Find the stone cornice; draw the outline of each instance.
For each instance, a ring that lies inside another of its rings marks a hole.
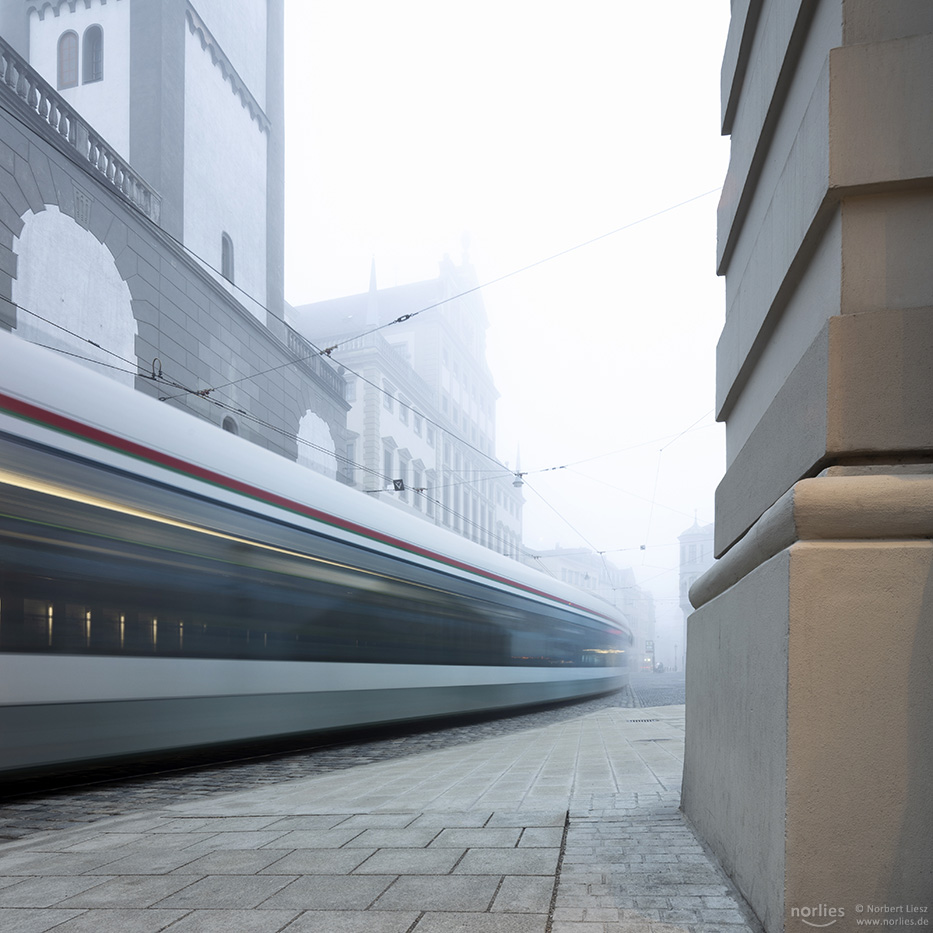
[[[225,80],[229,81],[233,92],[238,95],[243,105],[249,112],[251,116],[265,132],[269,132],[271,124],[265,113],[237,72],[217,41],[192,4],[187,2],[186,19],[190,33],[199,37],[202,48],[208,51],[214,64],[219,67]]]
[[[105,6],[108,0],[28,0],[26,7],[27,15],[36,12],[40,20],[44,20],[46,14],[50,9],[55,17],[59,16],[63,6],[67,6],[71,13],[75,12],[79,4],[86,9],[90,9],[94,2]]]
[[[708,571],[694,583],[689,592],[690,603],[697,609],[736,583],[762,563],[798,542],[815,541],[921,540],[933,538],[933,475],[920,464],[906,472],[865,473],[851,476],[838,468],[818,477],[799,481],[762,515],[753,527]]]

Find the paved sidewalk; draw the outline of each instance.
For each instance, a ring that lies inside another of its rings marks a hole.
[[[85,828],[43,834],[0,846],[0,929],[6,933],[157,933],[227,933],[551,933],[746,933],[752,931],[726,880],[705,854],[678,811],[683,752],[684,707],[611,708],[543,728],[405,758],[97,822]]]

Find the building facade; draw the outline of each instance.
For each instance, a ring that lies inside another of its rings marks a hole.
[[[116,0],[73,3],[67,0],[3,1],[0,34],[16,36],[25,24],[25,34],[11,42],[100,136],[161,194],[160,227],[181,242],[264,324],[268,313],[282,321],[282,263],[284,227],[283,158],[284,109],[282,35],[283,0],[247,2],[168,0]]]
[[[693,610],[689,597],[690,587],[714,564],[714,527],[712,523],[702,526],[695,520],[691,527],[678,536],[680,549],[679,570],[679,603],[683,616],[682,634],[676,660],[680,670],[685,670],[685,662],[687,646],[687,619]]]
[[[732,136],[731,158],[719,208],[719,271],[726,277],[726,319],[717,355],[717,417],[726,423],[727,470],[717,490],[715,524],[716,565],[690,589],[695,611],[688,621],[687,710],[683,810],[720,859],[769,933],[824,927],[854,930],[867,914],[877,923],[916,922],[930,909],[933,889],[933,458],[933,107],[933,5],[927,0],[749,0],[735,3],[723,64],[722,131]]]
[[[510,557],[521,558],[522,496],[519,477],[495,457],[497,391],[485,357],[486,316],[474,270],[466,259],[458,266],[445,257],[437,279],[383,289],[377,287],[374,267],[368,292],[288,309],[288,324],[314,347],[330,350],[329,357],[342,366],[351,408],[347,423],[352,435],[344,467],[348,480],[363,491]]]
[[[306,359],[283,321],[283,1],[161,0],[88,0],[80,2],[0,0],[1,90],[9,112],[1,138],[4,157],[0,188],[8,208],[0,217],[0,324],[22,337],[69,354],[119,380],[294,459],[318,446],[341,452],[347,440],[344,384],[327,360]]]

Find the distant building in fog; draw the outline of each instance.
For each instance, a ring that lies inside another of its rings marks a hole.
[[[438,279],[379,289],[374,265],[368,292],[288,309],[288,324],[302,337],[321,349],[337,346],[331,357],[343,366],[351,410],[347,419],[350,437],[341,471],[347,482],[376,497],[506,555],[520,558],[523,496],[510,469],[495,459],[496,403],[498,396],[485,356],[486,313],[479,291],[456,298],[478,285],[474,271],[466,259],[459,267],[445,256]]]
[[[714,562],[714,527],[712,523],[702,526],[695,520],[693,525],[678,537],[680,545],[679,602],[684,618],[682,640],[679,647],[680,657],[675,659],[680,671],[684,669],[683,662],[686,652],[686,620],[693,610],[688,597],[690,587]]]
[[[598,595],[621,611],[629,622],[634,637],[633,656],[636,661],[635,669],[643,669],[646,644],[655,640],[655,610],[652,594],[638,586],[632,568],[619,569],[603,556],[585,548],[557,548],[550,550],[526,550],[526,561],[531,565],[557,579]]]

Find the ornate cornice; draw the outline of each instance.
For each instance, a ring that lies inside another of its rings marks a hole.
[[[799,481],[762,515],[753,527],[701,577],[690,587],[689,600],[696,609],[718,596],[761,564],[797,543],[838,541],[905,540],[923,541],[933,538],[933,474],[929,465],[915,464],[897,471],[847,475],[847,468],[831,468],[820,476]]]
[[[225,80],[229,81],[233,92],[238,95],[243,105],[264,131],[269,132],[271,123],[261,107],[253,96],[192,4],[188,1],[186,15],[189,31],[199,37],[202,48],[208,51],[214,64],[219,67]]]
[[[55,17],[59,16],[63,6],[67,6],[71,13],[75,12],[79,4],[89,10],[95,1],[102,5],[106,5],[107,0],[27,0],[26,9],[27,15],[36,12],[40,20],[44,20],[46,14],[50,9]]]

